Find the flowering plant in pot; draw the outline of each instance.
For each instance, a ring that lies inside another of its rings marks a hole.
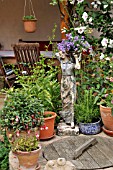
[[[26,93],[27,92],[21,89],[17,89],[12,91],[12,89],[8,91],[7,97],[5,101],[3,109],[1,111],[1,117],[0,121],[1,123],[1,127],[7,129],[7,131],[10,130],[9,137],[12,137],[11,131],[15,132],[18,137],[20,133],[20,132],[24,130],[25,131],[28,133],[29,133],[37,127],[40,127],[43,123],[43,114],[44,110],[43,105],[42,105],[40,100],[36,98],[31,95]]]
[[[57,82],[57,77],[58,69],[51,66],[51,62],[49,61],[48,65],[45,65],[45,61],[44,57],[40,58],[40,59],[37,66],[32,70],[32,75],[30,76],[19,76],[18,74],[18,82],[22,87],[23,91],[27,93],[29,95],[35,98],[41,102],[45,112],[44,111],[43,117],[44,117],[42,126],[40,126],[40,139],[42,138],[42,134],[43,134],[43,138],[49,138],[53,136],[54,134],[54,127],[55,119],[59,110],[61,105],[60,92],[60,85],[58,81]],[[52,121],[52,124],[49,123],[49,120]],[[45,135],[47,134],[48,136]]]
[[[36,168],[38,165],[38,169],[39,167],[38,160],[41,149],[41,145],[40,145],[38,140],[37,140],[36,136],[32,137],[33,136],[26,136],[18,138],[12,143],[12,151],[18,158],[20,167],[27,168]]]

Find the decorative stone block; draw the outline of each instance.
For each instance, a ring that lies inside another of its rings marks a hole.
[[[76,170],[76,168],[70,161],[66,161],[65,158],[59,158],[56,160],[52,160],[48,161],[44,169],[45,170]]]
[[[70,128],[72,127],[68,125],[63,122],[59,123],[59,124],[57,128],[57,134],[60,136],[67,136],[65,135],[70,136],[74,136],[79,135],[79,127],[77,126],[73,127],[75,128]]]

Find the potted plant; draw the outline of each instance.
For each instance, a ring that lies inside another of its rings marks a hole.
[[[36,24],[37,20],[35,16],[31,15],[28,15],[23,17],[24,27],[25,31],[29,33],[32,33],[36,31]]]
[[[32,132],[38,135],[36,131],[35,133],[36,128],[40,127],[43,123],[43,114],[44,110],[43,105],[42,105],[40,100],[36,98],[31,95],[26,93],[26,91],[25,91],[20,88],[15,90],[12,89],[8,91],[7,97],[5,101],[4,106],[1,111],[1,120],[0,118],[1,127],[6,129],[8,134],[8,137],[12,137],[12,133],[17,136],[21,135],[20,134],[20,132],[24,131],[28,133]]]
[[[84,90],[84,93],[81,93],[81,95],[79,95],[75,104],[75,117],[76,121],[79,125],[79,130],[80,128],[81,133],[89,135],[93,135],[99,133],[101,129],[101,122],[99,108],[95,102],[95,96],[93,95],[93,91],[94,92],[92,88],[88,90]]]
[[[100,112],[103,124],[104,124],[103,129],[104,132],[111,136],[113,136],[113,93],[106,93],[106,94],[102,96],[101,102],[99,103],[100,105]]]
[[[14,154],[15,155],[16,155],[19,161],[20,168],[31,168],[35,169],[35,168],[39,169],[40,165],[39,167],[38,160],[41,149],[41,145],[40,145],[38,140],[37,140],[36,136],[32,137],[31,135],[31,137],[27,136],[22,136],[24,137],[18,138],[12,143],[12,151]]]
[[[44,121],[43,126],[40,127],[40,139],[48,139],[54,136],[54,129],[55,119],[59,111],[61,106],[60,91],[60,85],[58,81],[57,80],[57,76],[58,70],[55,68],[51,66],[51,62],[48,63],[48,65],[45,65],[45,59],[40,57],[40,61],[39,61],[37,66],[32,70],[32,75],[30,76],[19,76],[18,78],[18,82],[21,86],[25,93],[25,90],[27,94],[31,95],[35,98],[39,99],[41,102],[44,108]]]

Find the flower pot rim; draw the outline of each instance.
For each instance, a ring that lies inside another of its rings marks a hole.
[[[95,124],[100,122],[101,121],[101,117],[97,119],[99,119],[99,120],[95,122],[87,123],[79,122],[79,124],[84,124],[84,125],[88,124],[86,125],[91,124]]]
[[[100,107],[105,108],[113,109],[111,108],[113,107],[109,107],[101,105],[100,105]]]
[[[37,19],[22,19],[23,22],[29,21],[27,22],[32,21],[30,22],[34,21],[37,21]]]
[[[45,111],[44,114],[52,114],[52,116],[50,117],[43,118],[46,120],[55,118],[57,115],[55,112],[49,111]]]
[[[19,154],[17,155],[26,154],[26,155],[32,153],[36,154],[34,153],[38,151],[42,149],[40,148],[42,148],[40,144],[38,146],[39,148],[32,151],[23,151],[19,150],[15,151],[11,151],[15,154]]]

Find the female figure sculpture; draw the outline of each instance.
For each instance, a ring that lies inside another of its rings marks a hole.
[[[80,69],[80,65],[78,60],[77,55],[74,54],[70,55],[61,51],[60,51],[56,57],[57,57],[61,64],[62,75],[61,84],[61,91],[62,107],[62,111],[60,111],[60,114],[63,119],[67,125],[68,124],[71,125],[72,128],[74,128],[74,105],[76,98],[76,81],[74,71],[76,69]]]

